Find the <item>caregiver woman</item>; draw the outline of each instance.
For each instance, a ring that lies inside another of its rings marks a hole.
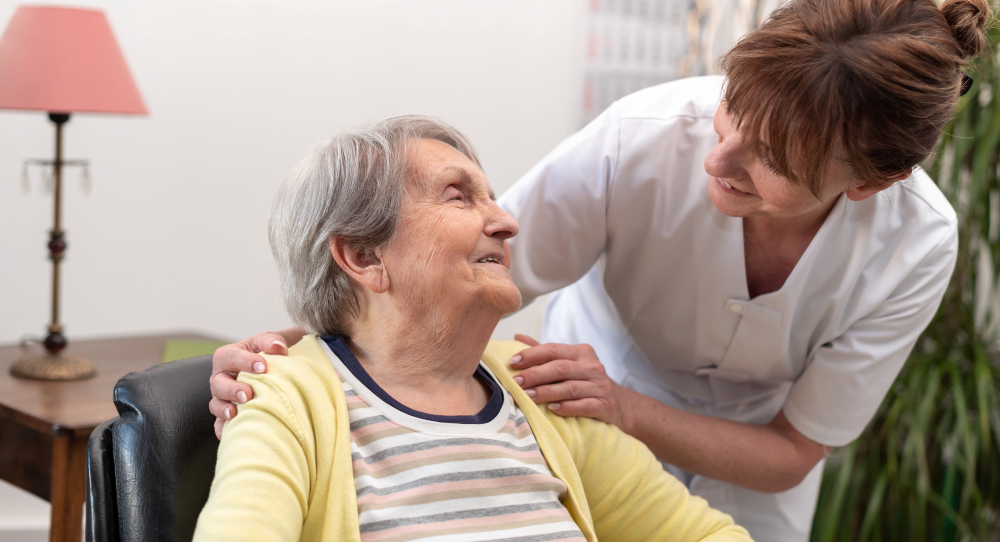
[[[566,140],[504,195],[500,202],[521,224],[521,234],[511,242],[512,276],[526,301],[552,291],[541,338],[552,343],[528,349],[511,361],[525,370],[521,386],[562,415],[588,415],[614,424],[640,439],[697,494],[731,515],[759,541],[807,540],[824,460],[831,448],[849,443],[862,432],[939,303],[955,263],[957,240],[955,212],[918,164],[930,155],[963,87],[966,60],[984,48],[988,5],[982,0],[946,0],[939,9],[933,0],[789,0],[721,59],[725,76],[687,79],[643,90],[616,103],[583,130]],[[212,409],[218,417],[236,414],[232,402],[249,398],[223,371],[265,369],[260,357],[230,346],[217,352]],[[243,342],[244,348],[281,350],[278,335],[264,334]],[[298,333],[291,329],[283,340],[293,343]]]

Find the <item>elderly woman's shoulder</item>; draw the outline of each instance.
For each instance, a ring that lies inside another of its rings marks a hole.
[[[239,414],[227,423],[224,435],[247,435],[252,442],[267,438],[272,442],[297,442],[306,457],[316,457],[325,444],[337,439],[341,428],[349,425],[342,384],[323,348],[315,337],[308,336],[291,348],[286,356],[263,355],[268,364],[267,372],[262,374],[241,372],[237,379],[248,384],[253,388],[253,399],[239,406]]]
[[[520,403],[533,404],[531,400],[527,398],[520,386],[512,379],[524,369],[514,369],[508,361],[511,357],[525,349],[529,348],[529,345],[513,340],[491,340],[483,354],[482,360],[493,373],[501,385]]]
[[[491,340],[483,354],[483,361],[492,367],[509,367],[507,360],[514,355],[523,350],[529,348],[529,345],[513,340]],[[516,375],[516,372],[511,373]]]
[[[255,389],[255,396],[257,387],[264,386],[302,393],[316,392],[328,390],[330,383],[339,382],[339,378],[319,340],[310,334],[290,348],[287,356],[262,354],[269,366],[265,374],[240,373],[239,380],[249,382]]]

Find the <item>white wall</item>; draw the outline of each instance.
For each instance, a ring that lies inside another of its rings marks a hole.
[[[62,320],[70,339],[192,328],[231,339],[287,325],[265,236],[266,211],[278,182],[312,143],[343,127],[391,114],[418,113],[441,116],[467,131],[481,150],[485,167],[498,193],[504,190],[576,126],[578,3],[569,0],[465,1],[368,0],[363,2],[180,0],[154,3],[120,0],[64,1],[105,10],[152,115],[148,117],[74,115],[65,131],[65,156],[92,160],[93,193],[83,194],[76,169],[66,170],[64,221],[69,247],[63,266]],[[21,161],[29,157],[50,158],[54,131],[43,113],[0,112],[0,323],[0,343],[10,343],[26,333],[42,335],[49,318],[50,267],[45,246],[52,219],[52,196],[42,190],[41,174],[33,168],[30,194],[21,190]],[[16,6],[0,4],[0,20],[5,26]],[[537,316],[523,316],[526,327],[537,326]]]
[[[320,0],[176,0],[156,3],[121,0],[63,1],[59,4],[98,7],[106,12],[151,113],[149,117],[74,115],[65,130],[65,157],[90,159],[93,191],[85,196],[76,169],[66,171],[63,218],[69,246],[63,266],[62,317],[69,340],[190,329],[226,338],[242,338],[258,331],[288,326],[265,236],[266,209],[280,180],[314,142],[346,126],[392,114],[417,113],[440,116],[466,131],[478,146],[495,190],[500,193],[575,128],[577,116],[577,33],[582,5],[574,0],[421,0],[370,0],[351,2]],[[25,334],[43,335],[49,319],[51,269],[45,246],[52,219],[52,194],[44,193],[38,169],[33,169],[30,193],[21,192],[21,169],[24,158],[52,158],[54,130],[43,113],[0,111],[0,343],[12,343]],[[0,532],[37,524],[48,514],[29,496],[0,483]],[[514,331],[539,331],[539,303],[502,323],[496,335],[508,339]],[[5,27],[17,5],[0,3],[0,23]],[[14,500],[29,506],[29,513],[7,505]]]

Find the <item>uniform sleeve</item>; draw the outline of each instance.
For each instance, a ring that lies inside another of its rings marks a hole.
[[[617,104],[612,106],[586,127],[563,142],[499,198],[499,204],[518,220],[522,233],[510,240],[512,259],[511,275],[515,283],[521,291],[525,306],[537,296],[554,291],[575,282],[591,268],[605,248],[607,237],[606,213],[618,163],[619,147],[619,114]]]
[[[578,469],[589,505],[598,539],[604,541],[668,540],[681,542],[690,541],[751,541],[746,529],[734,524],[731,517],[710,507],[703,498],[691,495],[685,486],[665,471],[645,445],[613,426],[588,418],[571,418],[567,425],[578,435],[568,435],[566,440]]]
[[[310,489],[308,464],[303,435],[284,393],[276,384],[276,379],[263,375],[249,375],[242,373],[239,380],[250,383],[254,390],[254,400],[241,405],[238,416],[226,424],[218,452],[216,471],[208,501],[199,518],[194,537],[194,541],[266,541],[299,540],[304,519],[308,509],[308,497]]]
[[[815,442],[829,446],[843,446],[857,438],[874,415],[920,335],[934,316],[946,290],[957,258],[957,231],[953,226],[906,278],[877,311],[853,324],[845,333],[819,348],[791,389],[783,408],[786,417],[795,429]]]

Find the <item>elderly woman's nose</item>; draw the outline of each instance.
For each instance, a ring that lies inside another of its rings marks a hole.
[[[494,203],[493,206],[493,212],[486,225],[485,231],[489,236],[504,239],[508,239],[516,235],[519,230],[519,225],[514,217]]]

